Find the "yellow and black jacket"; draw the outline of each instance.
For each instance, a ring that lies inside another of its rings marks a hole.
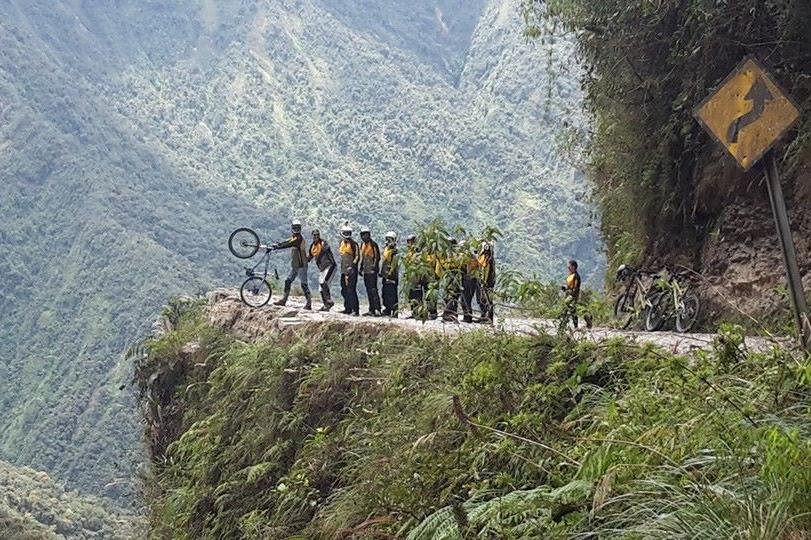
[[[350,270],[357,271],[360,257],[360,250],[357,242],[350,238],[343,238],[339,245],[339,249],[341,272],[343,274],[348,274]]]
[[[373,240],[369,240],[362,243],[360,247],[360,271],[365,274],[370,274],[379,272],[380,256],[380,250],[377,243]]]
[[[496,280],[495,265],[492,255],[483,253],[478,256],[478,264],[479,278],[482,286],[492,289],[495,285]]]
[[[306,268],[308,260],[306,242],[304,238],[300,233],[296,233],[286,241],[276,244],[275,249],[282,249],[291,248],[291,268]]]
[[[581,286],[581,278],[578,272],[576,271],[569,274],[566,281],[566,292],[569,297],[576,301],[579,299]]]
[[[382,257],[381,274],[384,279],[397,281],[399,277],[399,258],[397,246],[387,246],[384,247]]]
[[[321,239],[310,244],[308,260],[314,260],[319,270],[322,271],[330,268],[336,265],[335,259],[330,247],[326,241]]]

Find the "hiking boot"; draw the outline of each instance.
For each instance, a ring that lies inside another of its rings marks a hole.
[[[371,311],[368,311],[363,314],[364,317],[370,317],[375,316],[375,312]]]
[[[287,301],[287,297],[284,297],[273,303],[273,305],[278,306],[285,306]]]
[[[334,306],[334,302],[328,302],[323,304],[319,311],[326,312],[330,311],[330,309]],[[347,313],[346,309],[343,313]]]
[[[383,316],[390,317],[392,314],[391,310],[387,309],[384,309],[381,314],[381,316]]]

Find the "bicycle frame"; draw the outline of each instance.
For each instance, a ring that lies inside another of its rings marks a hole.
[[[649,302],[649,295],[654,285],[646,286],[641,276],[646,275],[641,271],[636,271],[629,282],[626,291],[625,295],[626,300],[630,294],[633,299],[631,307],[635,316],[637,316],[642,313]]]
[[[686,294],[689,289],[689,285],[685,287],[682,286],[677,277],[674,276],[671,281],[671,286],[673,297],[674,313],[678,313],[684,309],[683,300]]]
[[[246,276],[251,277],[257,276],[259,275],[256,271],[260,266],[264,264],[263,272],[262,272],[261,276],[264,280],[267,278],[270,260],[270,254],[273,250],[268,246],[260,246],[260,249],[264,249],[264,253],[259,261],[251,268],[245,267]]]

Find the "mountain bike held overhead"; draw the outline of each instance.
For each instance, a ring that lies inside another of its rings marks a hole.
[[[257,264],[252,267],[244,267],[247,278],[240,287],[240,297],[245,304],[252,307],[262,307],[270,301],[272,294],[272,287],[267,279],[270,259],[270,253],[276,248],[261,243],[256,232],[249,228],[239,228],[232,233],[229,239],[229,249],[233,255],[241,259],[250,259],[260,251],[264,251],[263,255]],[[278,279],[275,269],[274,276]]]

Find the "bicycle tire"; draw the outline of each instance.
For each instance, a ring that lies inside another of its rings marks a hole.
[[[634,309],[628,310],[628,302],[627,293],[623,293],[618,296],[614,304],[613,315],[617,328],[624,330],[628,329],[632,324],[635,318],[635,314],[633,310]],[[633,299],[630,298],[631,308],[633,305]]]
[[[668,292],[660,292],[653,295],[649,301],[649,305],[645,319],[645,323],[646,331],[651,332],[655,332],[661,330],[668,318],[667,311],[667,304],[670,296]]]
[[[250,307],[259,308],[268,304],[272,296],[272,287],[264,277],[254,276],[245,280],[240,288],[240,297],[243,303]]]
[[[241,259],[248,259],[254,256],[259,249],[260,243],[258,235],[251,228],[239,228],[232,232],[228,240],[229,249],[234,256]]]
[[[695,324],[698,318],[700,311],[700,301],[696,294],[686,294],[682,301],[684,308],[677,312],[675,326],[677,331],[681,333],[689,332]]]

